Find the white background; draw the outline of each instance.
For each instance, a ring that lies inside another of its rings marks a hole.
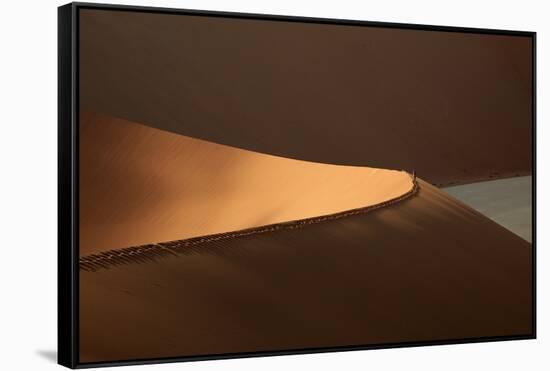
[[[62,368],[55,363],[56,345],[56,166],[57,148],[56,130],[57,72],[57,6],[64,2],[47,0],[33,1],[3,1],[0,10],[0,166],[0,248],[3,252],[0,264],[0,370],[45,370]],[[382,370],[405,369],[432,370],[497,369],[501,370],[544,369],[545,352],[550,353],[548,310],[548,296],[542,291],[548,287],[548,215],[543,214],[548,208],[549,177],[546,165],[549,159],[549,137],[546,125],[549,102],[545,93],[550,84],[547,69],[549,63],[550,11],[543,6],[547,1],[514,0],[478,1],[361,1],[333,0],[329,2],[290,0],[220,0],[182,1],[119,1],[126,4],[322,17],[395,22],[526,30],[538,32],[538,161],[538,191],[538,340],[333,353],[144,366],[135,366],[127,369],[184,370],[259,370],[304,369]]]

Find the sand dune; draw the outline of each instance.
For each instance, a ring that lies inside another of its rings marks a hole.
[[[203,244],[198,248],[181,248],[176,255],[165,255],[154,261],[139,261],[93,272],[80,271],[80,358],[81,362],[308,348],[349,345],[457,339],[507,335],[526,335],[532,333],[532,251],[529,243],[467,206],[421,180],[418,194],[392,206],[367,213],[311,225],[295,230],[291,229]]]
[[[528,335],[533,332],[532,261],[531,244],[431,184],[446,185],[532,174],[532,41],[531,37],[246,20],[90,10],[80,12],[80,256],[95,254],[93,264],[82,264],[79,273],[80,362],[87,362],[327,347]],[[307,223],[297,228],[272,228],[261,233],[242,233],[219,239],[216,234],[337,213],[341,217]],[[418,193],[407,172],[377,168],[416,170],[422,179]],[[347,211],[362,207],[360,214]]]
[[[255,227],[334,213],[377,204],[402,195],[412,189],[411,177],[405,172],[361,167],[332,165],[293,160],[234,148],[191,138],[123,120],[83,112],[80,119],[80,251],[81,255],[145,244],[182,239]]]
[[[148,124],[184,135],[255,151],[308,161],[396,169],[415,169],[422,178],[437,184],[464,183],[518,175],[529,175],[532,171],[532,37],[331,25],[188,16],[169,17],[161,14],[83,10],[80,16],[81,108]]]

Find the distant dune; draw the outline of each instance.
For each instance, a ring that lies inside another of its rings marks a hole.
[[[92,272],[80,270],[80,362],[278,350],[350,345],[368,345],[415,341],[447,340],[510,335],[526,335],[532,333],[532,251],[529,243],[426,182],[420,181],[420,190],[416,195],[391,206],[362,214],[310,225],[300,229],[289,229],[204,244],[192,249],[181,248],[175,255],[165,255],[154,261],[135,259],[125,264]]]
[[[402,195],[412,189],[411,177],[406,172],[363,167],[322,164],[276,157],[195,139],[124,120],[83,112],[80,121],[80,251],[81,255],[145,244],[182,239],[325,215],[377,204]]]
[[[194,16],[170,17],[160,14],[82,10],[80,17],[80,103],[82,109],[140,122],[191,137],[274,155],[316,162],[394,169],[416,169],[419,175],[433,184],[463,183],[532,173],[532,73],[532,38],[527,37],[373,27],[338,26],[297,22],[261,22],[254,20]]]

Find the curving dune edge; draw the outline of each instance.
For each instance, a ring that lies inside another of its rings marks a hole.
[[[80,121],[80,255],[85,256],[119,249],[231,232],[335,214],[385,203],[409,193],[414,186],[410,175],[404,171],[316,163],[285,158],[253,152],[179,135],[125,120],[83,112]]]

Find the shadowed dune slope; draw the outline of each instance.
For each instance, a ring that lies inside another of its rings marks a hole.
[[[191,138],[139,124],[84,112],[80,119],[80,256],[108,250],[201,236],[336,213],[380,203],[407,193],[413,186],[410,175],[402,171],[313,163],[257,153]]]
[[[144,123],[192,137],[264,153],[316,162],[398,169],[415,169],[428,182],[440,184],[460,183],[532,173],[532,37],[497,35],[269,21],[82,9],[80,13],[80,96],[82,109]]]
[[[531,244],[422,180],[418,194],[397,204],[368,213],[311,225],[295,230],[283,230],[206,244],[152,261],[122,265],[93,272],[80,271],[80,362],[323,347],[467,338],[508,335],[532,334],[532,307]]]

